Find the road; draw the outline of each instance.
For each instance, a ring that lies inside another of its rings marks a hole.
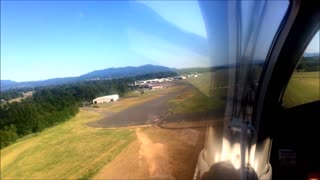
[[[87,125],[91,127],[102,128],[108,128],[123,127],[140,125],[151,124],[157,122],[168,114],[168,105],[167,101],[186,91],[190,90],[190,88],[195,88],[190,85],[177,92],[171,92],[165,95],[155,99],[153,99],[142,104],[131,107],[120,112],[107,117],[105,117],[97,121],[89,122]]]

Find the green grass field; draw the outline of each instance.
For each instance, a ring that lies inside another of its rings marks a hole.
[[[1,150],[1,179],[90,179],[95,175],[110,162],[132,142],[136,139],[135,130],[126,128],[118,129],[97,129],[86,126],[86,123],[92,121],[100,119],[105,111],[117,112],[129,107],[136,105],[168,93],[170,91],[176,91],[184,87],[182,86],[174,86],[158,90],[145,92],[144,94],[138,93],[129,95],[131,98],[122,98],[118,102],[99,105],[99,108],[89,108],[82,109],[75,117],[68,121],[51,128],[47,129],[40,133],[36,134],[32,134],[21,139],[17,142]],[[191,91],[186,94],[192,94],[191,103],[183,98],[184,104],[177,112],[181,112],[197,110],[206,110],[211,106],[207,96],[197,91]],[[194,82],[199,84],[204,83],[206,77],[203,75],[204,79],[199,78],[200,82]],[[175,99],[180,101],[184,94]]]
[[[180,113],[199,112],[204,112],[213,109],[215,102],[211,101],[211,98],[202,94],[197,91],[193,90],[191,90],[189,91],[184,93],[177,96],[176,98],[169,100],[170,108],[171,106],[170,111],[174,113]]]
[[[99,170],[111,161],[119,153],[127,147],[136,137],[134,130],[128,129],[97,129],[86,126],[86,123],[92,121],[100,119],[102,116],[101,112],[107,111],[116,112],[137,104],[150,100],[170,91],[174,91],[182,87],[173,87],[156,91],[150,91],[136,97],[120,99],[119,102],[105,104],[98,108],[91,108],[91,111],[81,110],[75,117],[68,121],[46,130],[40,133],[30,135],[21,139],[16,143],[8,147],[1,150],[1,179],[89,179],[99,172]]]
[[[219,110],[225,106],[226,89],[222,89],[211,87],[211,79],[213,76],[220,77],[220,72],[211,74],[210,72],[205,72],[207,73],[202,73],[202,75],[196,78],[190,78],[185,81],[190,84],[196,88],[184,93],[169,101],[170,105],[170,111],[174,113],[179,113],[202,112]],[[220,85],[221,84],[220,79],[218,79]]]
[[[85,123],[100,118],[99,114],[92,112],[88,112],[81,110],[73,119],[69,121],[46,130],[32,137],[24,139],[2,150],[1,151],[1,179],[86,179],[96,174],[103,166],[109,162],[131,142],[135,138],[134,131],[122,129],[116,130],[96,129],[85,126]]]
[[[183,94],[172,100],[170,102],[172,105],[172,111],[176,113],[191,112],[195,112],[213,110],[223,107],[225,104],[225,98],[227,94],[227,90],[218,88],[221,86],[226,86],[226,79],[225,79],[227,71],[223,70],[219,70],[210,74],[209,72],[203,73],[201,77],[187,79],[187,81],[195,87],[199,91],[191,91],[185,94]],[[288,108],[299,105],[315,101],[320,99],[320,72],[295,72],[292,77],[288,85],[285,93],[283,99],[283,103],[284,107]],[[213,85],[212,94],[210,94],[211,80]]]
[[[211,73],[209,72],[207,72],[202,74],[198,77],[196,78],[192,77],[194,78],[188,78],[187,81],[199,90],[203,95],[208,96],[210,95],[211,78]]]
[[[302,104],[315,101],[320,99],[320,81],[319,83],[320,72],[295,72],[289,82],[284,95],[283,100],[283,106],[287,108],[288,108]]]

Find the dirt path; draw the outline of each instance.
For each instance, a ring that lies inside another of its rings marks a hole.
[[[137,140],[133,142],[110,163],[103,168],[93,179],[192,179],[199,153],[203,149],[206,130],[205,126],[202,128],[194,128],[176,129],[176,130],[160,128],[156,126],[142,129],[136,129]],[[199,122],[186,122],[185,126],[190,127],[199,125]],[[184,122],[171,123],[172,127],[177,126],[181,126]],[[206,124],[210,121],[204,121],[200,124]]]
[[[141,163],[139,161],[139,151],[140,145],[138,141],[137,140],[133,142],[123,151],[113,160],[98,173],[93,179],[134,179],[132,178],[139,179],[146,179],[149,175],[148,169],[147,167],[143,167]]]

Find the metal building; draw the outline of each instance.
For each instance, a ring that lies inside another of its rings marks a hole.
[[[109,95],[95,98],[94,100],[93,98],[93,104],[98,104],[112,102],[117,101],[119,99],[119,95],[117,94],[113,94],[115,95]]]

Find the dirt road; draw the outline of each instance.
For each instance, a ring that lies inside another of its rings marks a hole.
[[[137,140],[133,142],[111,162],[104,167],[93,179],[192,179],[199,153],[202,149],[204,145],[206,130],[205,126],[202,128],[168,129],[161,128],[156,126],[152,126],[143,130],[136,129]],[[183,122],[170,123],[172,127],[183,127],[181,126],[189,127],[198,126],[200,122],[203,126],[211,121],[194,122],[185,121]]]

